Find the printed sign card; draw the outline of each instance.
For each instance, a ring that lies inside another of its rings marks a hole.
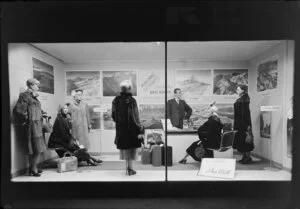
[[[236,160],[235,159],[217,158],[203,158],[201,164],[200,169],[198,173],[198,175],[207,176],[212,177],[233,179],[234,177],[236,164]]]

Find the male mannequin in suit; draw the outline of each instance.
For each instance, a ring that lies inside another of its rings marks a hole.
[[[170,119],[171,122],[173,126],[182,129],[183,127],[183,120],[185,119],[189,119],[192,113],[192,109],[187,104],[184,100],[181,100],[181,89],[177,88],[175,89],[174,90],[174,99],[168,100],[167,105],[167,118]]]

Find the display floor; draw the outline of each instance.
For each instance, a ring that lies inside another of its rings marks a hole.
[[[142,165],[139,160],[135,162],[135,169],[138,173],[133,176],[129,176],[125,175],[125,162],[119,160],[118,155],[108,155],[99,157],[105,162],[97,166],[88,166],[84,163],[81,163],[77,171],[58,173],[55,167],[56,165],[55,161],[49,162],[45,164],[45,168],[41,176],[42,177],[34,177],[25,175],[17,177],[11,180],[14,182],[64,182],[94,181],[105,182],[110,181],[114,182],[133,181],[165,181],[166,177],[165,168],[164,166],[155,167],[151,165]],[[257,158],[253,158],[253,163],[248,165],[236,164],[236,170],[234,179],[227,179],[208,177],[197,175],[201,163],[195,162],[190,157],[185,165],[174,162],[173,166],[168,167],[167,177],[168,181],[244,181],[291,181],[291,173],[285,170],[271,171],[265,170],[264,168],[269,166],[269,162]],[[239,155],[235,157],[239,160]]]

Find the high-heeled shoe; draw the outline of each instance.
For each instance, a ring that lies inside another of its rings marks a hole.
[[[32,170],[30,170],[29,175],[31,175],[36,177],[40,177],[41,175],[41,174]]]
[[[246,156],[243,156],[242,159],[238,160],[239,163],[241,163],[245,160]]]
[[[99,164],[103,162],[103,161],[99,159],[97,159],[93,160],[93,161]]]
[[[187,160],[188,159],[183,159],[178,162],[181,164],[186,164]]]
[[[90,160],[86,161],[87,163],[87,165],[97,166],[98,164]]]
[[[132,169],[128,168],[127,170],[126,168],[126,175],[130,175],[129,176],[137,174],[136,173],[136,171]]]
[[[246,157],[242,162],[241,160],[241,164],[250,164],[252,162],[252,158],[250,157]]]

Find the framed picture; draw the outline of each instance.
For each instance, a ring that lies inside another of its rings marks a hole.
[[[52,94],[54,94],[54,71],[53,66],[50,65],[46,63],[35,58],[32,58],[33,68],[33,77],[39,81],[40,83],[39,87],[39,91],[42,92]]]
[[[176,87],[181,89],[184,97],[186,99],[196,99],[202,96],[203,95],[211,95],[212,89],[212,83],[211,70],[210,70],[204,69],[206,70],[176,70]]]
[[[125,80],[129,80],[131,82],[132,88],[132,94],[133,96],[137,96],[137,76],[136,71],[103,71],[103,96],[115,96],[120,92],[120,88],[119,86],[121,82]]]
[[[236,89],[238,85],[244,85],[248,86],[248,70],[246,69],[216,69],[218,70],[214,70],[214,76],[213,94],[216,95],[233,95],[237,94]]]
[[[268,90],[276,89],[277,88],[278,76],[278,56],[275,56],[265,61],[258,65],[257,70],[257,92],[262,92]]]
[[[83,91],[83,95],[85,96],[94,97],[101,96],[100,93],[100,71],[67,71],[66,74],[66,92],[67,96],[71,96],[72,91],[78,89],[82,89]]]
[[[271,111],[261,111],[260,114],[260,135],[261,137],[270,139],[271,137]]]
[[[140,119],[141,123],[145,128],[146,129],[163,129],[162,122],[161,124],[161,119],[164,119],[165,117],[165,105],[163,104],[140,104],[139,107]]]

